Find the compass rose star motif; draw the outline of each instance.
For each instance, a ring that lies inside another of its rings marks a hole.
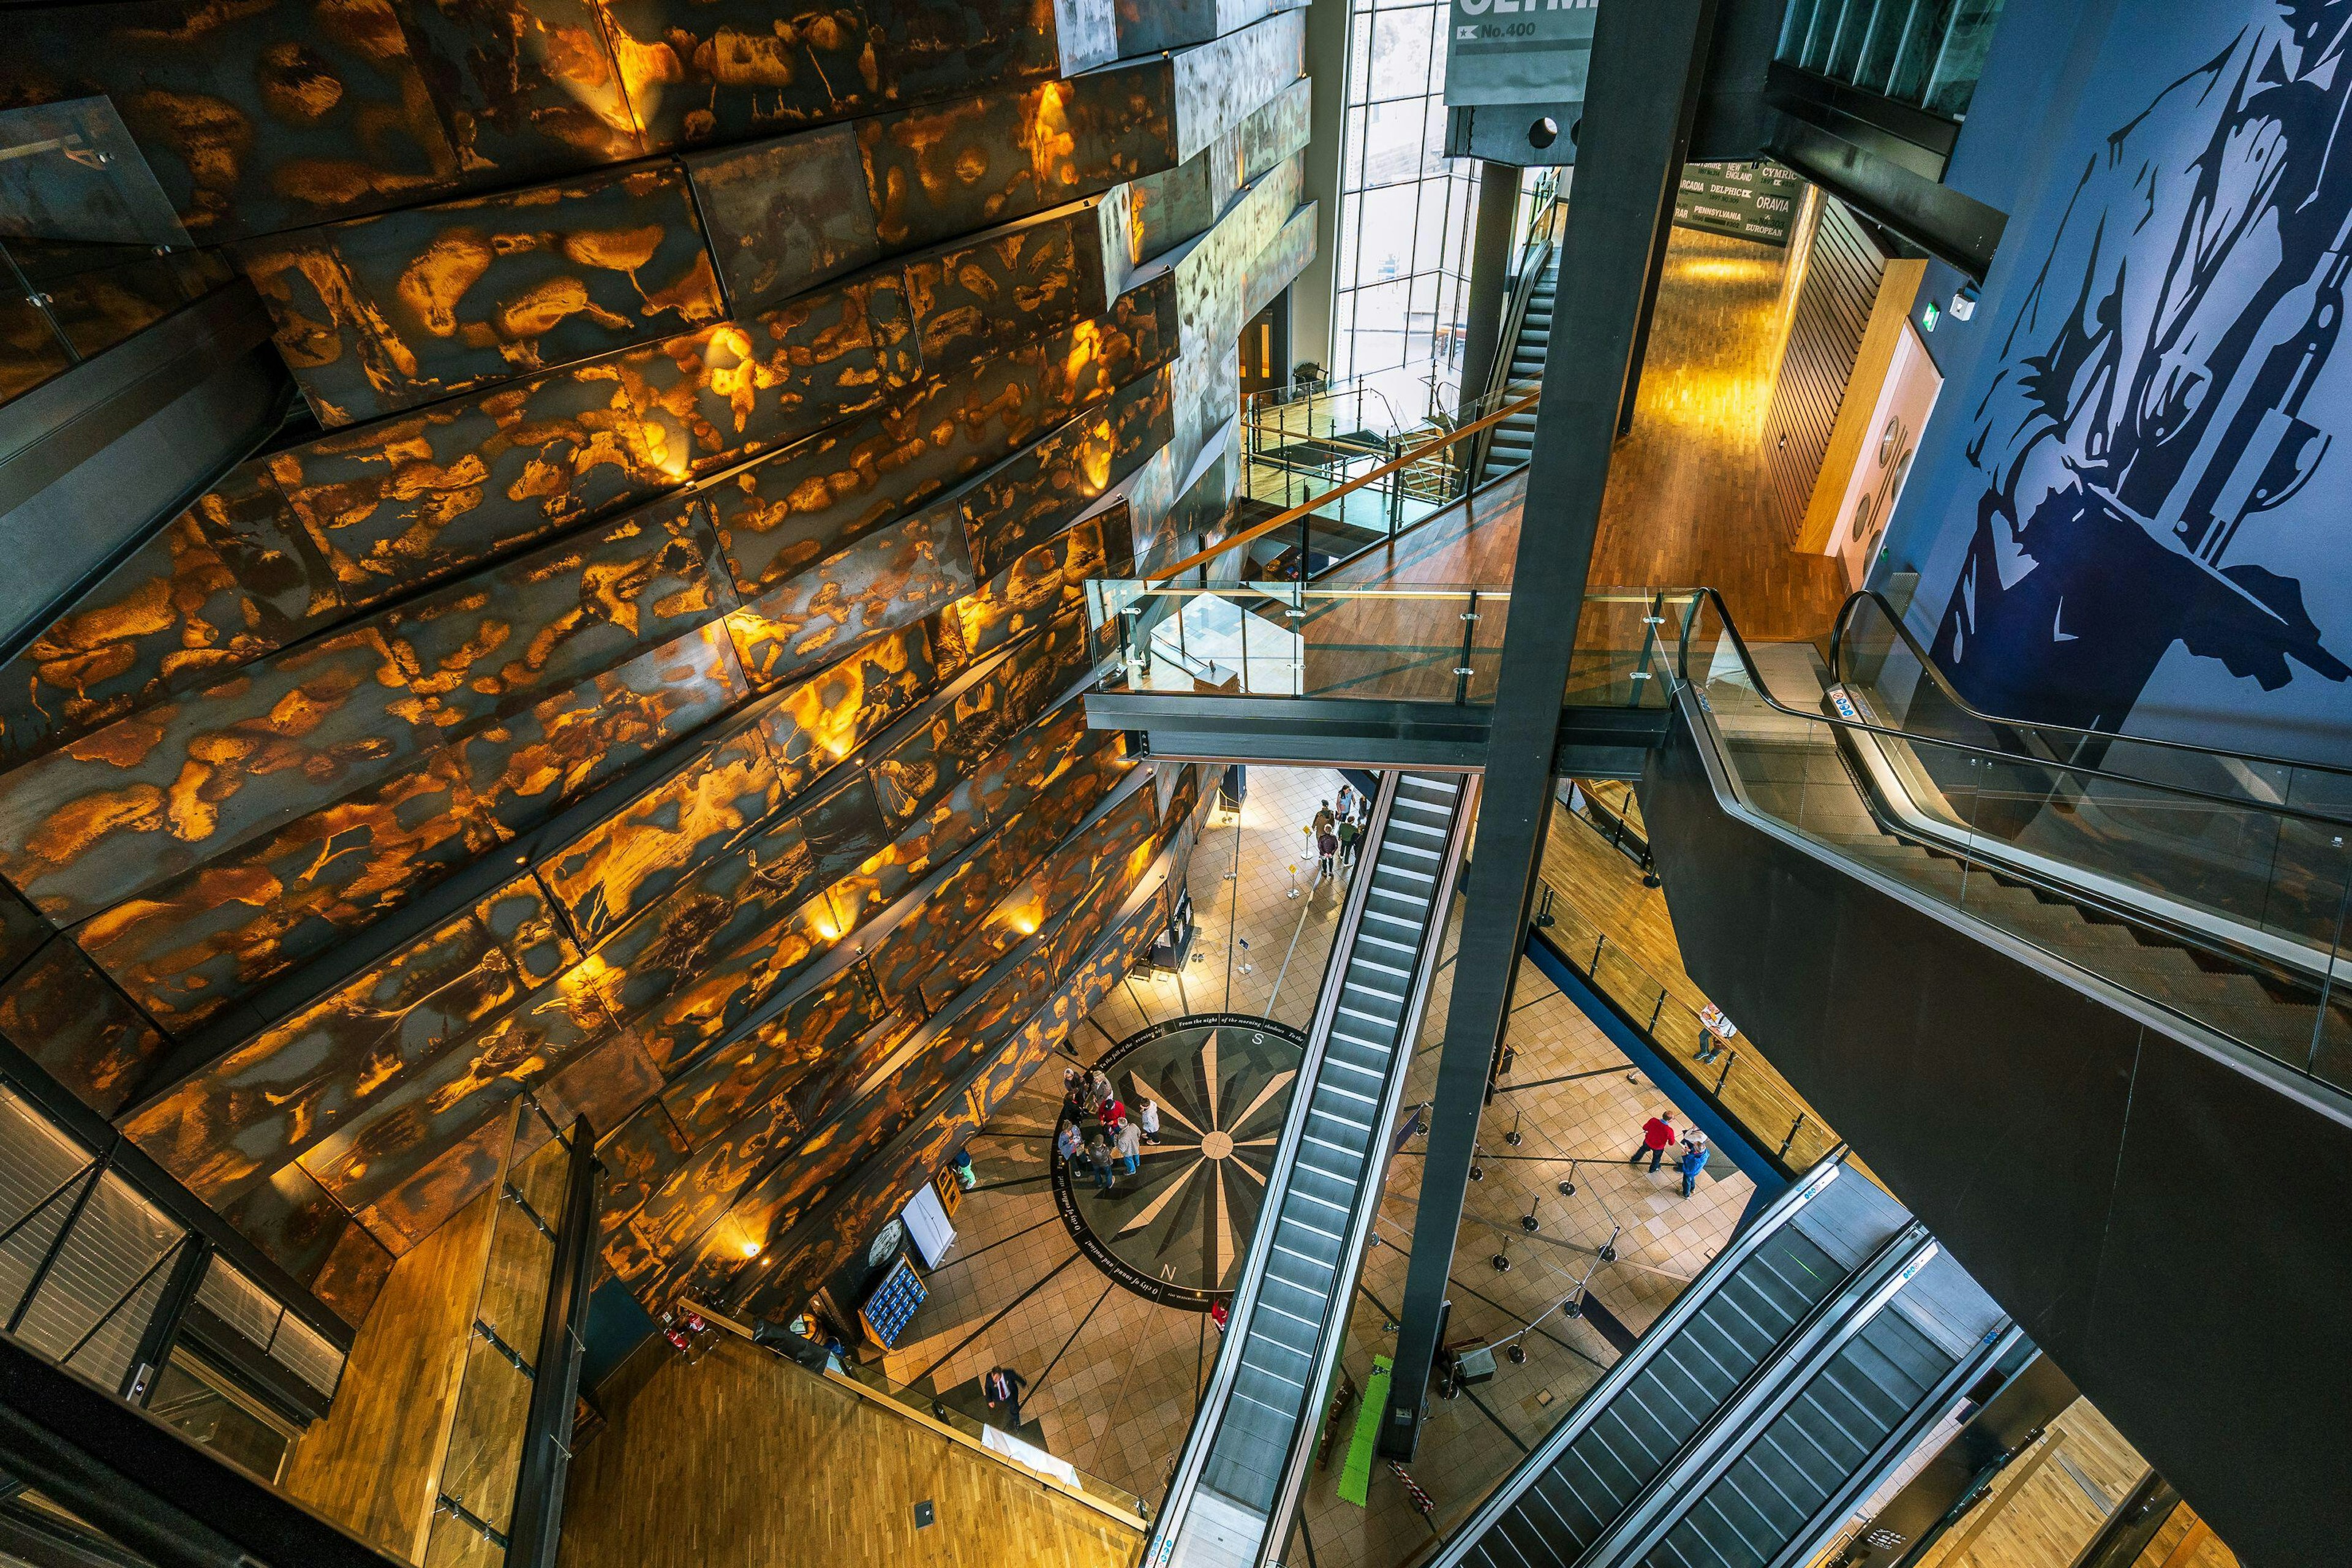
[[[1263,1205],[1274,1152],[1305,1045],[1295,1031],[1265,1020],[1223,1016],[1212,1021],[1193,1018],[1144,1032],[1106,1053],[1102,1064],[1132,1115],[1146,1097],[1157,1102],[1160,1119],[1160,1142],[1142,1149],[1138,1173],[1109,1194],[1097,1193],[1086,1178],[1071,1184],[1072,1206],[1095,1244],[1089,1250],[1120,1281],[1156,1298],[1204,1309],[1229,1283]]]

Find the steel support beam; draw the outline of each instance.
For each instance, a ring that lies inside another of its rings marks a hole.
[[[594,1131],[583,1115],[571,1128],[566,1200],[555,1241],[553,1265],[544,1308],[506,1555],[507,1568],[551,1568],[556,1556],[577,1404],[589,1299],[598,1270],[601,1195]]]
[[[1599,10],[1576,182],[1562,243],[1562,277],[1576,280],[1556,305],[1553,342],[1579,373],[1546,379],[1512,587],[1515,602],[1551,606],[1547,615],[1517,617],[1504,646],[1469,890],[1438,1073],[1389,1405],[1381,1421],[1380,1451],[1408,1458],[1416,1443],[1439,1340],[1451,1261],[1484,1098],[1510,1003],[1550,811],[1553,758],[1622,398],[1629,384],[1644,299],[1688,142],[1715,16],[1715,0],[1610,1]]]

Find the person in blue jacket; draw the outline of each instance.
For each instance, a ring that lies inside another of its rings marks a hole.
[[[1677,1161],[1683,1182],[1682,1195],[1686,1199],[1694,1194],[1696,1179],[1707,1162],[1710,1151],[1705,1133],[1694,1130],[1685,1136],[1682,1154]]]

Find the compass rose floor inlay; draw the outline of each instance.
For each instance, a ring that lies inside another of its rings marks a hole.
[[[1147,1095],[1160,1107],[1159,1142],[1142,1149],[1136,1175],[1120,1175],[1112,1191],[1098,1191],[1090,1173],[1055,1161],[1053,1178],[1057,1208],[1083,1253],[1111,1280],[1154,1301],[1202,1312],[1234,1289],[1263,1200],[1276,1144],[1307,1041],[1298,1030],[1263,1017],[1213,1013],[1182,1017],[1142,1030],[1107,1051],[1097,1062],[1133,1116]],[[1080,1130],[1091,1137],[1095,1125],[1089,1118]]]

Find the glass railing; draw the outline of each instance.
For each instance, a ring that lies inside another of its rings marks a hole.
[[[1808,1169],[1838,1145],[1835,1134],[1793,1096],[1769,1068],[1760,1067],[1701,1021],[1700,1015],[1640,963],[1633,952],[1578,911],[1563,889],[1543,879],[1535,933],[1633,1025],[1762,1150],[1790,1172]],[[1553,832],[1571,830],[1555,820]]]
[[[1924,5],[1916,0],[1794,0],[1784,16],[1778,60],[1954,121],[1964,120],[2002,9],[2001,0],[1948,0]]]
[[[1205,587],[1136,580],[1096,579],[1086,584],[1091,624],[1115,631],[1120,663],[1104,682],[1105,689],[1175,694],[1380,700],[1476,706],[1493,703],[1511,595],[1507,588],[1437,585],[1331,586],[1287,582],[1256,582]],[[1603,589],[1586,595],[1565,700],[1574,706],[1663,708],[1670,698],[1671,655],[1679,628],[1696,605],[1694,594]]]
[[[938,1395],[893,1382],[878,1364],[863,1364],[841,1355],[826,1354],[820,1376],[846,1384],[863,1394],[943,1429],[967,1446],[983,1449],[1003,1462],[1019,1465],[1053,1486],[1139,1527],[1150,1521],[1150,1506],[1139,1496],[1088,1474],[950,1405]],[[760,1344],[786,1360],[793,1359],[772,1351],[753,1329],[699,1303],[688,1303],[686,1310],[713,1329]]]
[[[2219,749],[2197,743],[2102,731],[1987,713],[1966,701],[1886,601],[1874,592],[1854,594],[1842,609],[1831,646],[1832,674],[1858,705],[1863,719],[1923,737],[1999,750],[2259,806],[2281,806],[2352,823],[2352,770]]]
[[[2351,827],[2344,820],[2238,795],[2217,794],[1966,742],[1801,706],[1841,695],[1772,689],[1711,592],[1685,634],[1680,670],[1702,699],[1745,805],[1832,851],[2294,1068],[2352,1088],[2352,1025],[2336,979],[2352,878]]]

